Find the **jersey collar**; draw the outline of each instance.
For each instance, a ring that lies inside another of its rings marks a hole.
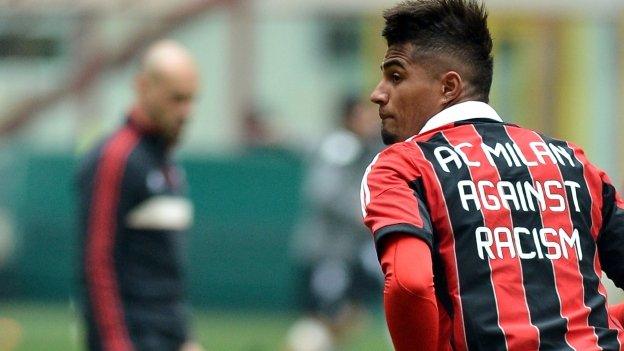
[[[448,124],[466,120],[479,118],[482,119],[490,119],[499,122],[504,122],[493,108],[486,103],[477,101],[467,101],[449,107],[443,110],[429,119],[420,131],[419,135]]]

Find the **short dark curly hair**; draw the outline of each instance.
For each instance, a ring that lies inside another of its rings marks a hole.
[[[388,46],[410,43],[415,47],[414,54],[426,57],[438,58],[442,56],[453,58],[462,63],[467,69],[463,78],[469,82],[480,101],[488,102],[493,73],[492,40],[487,24],[488,14],[483,4],[475,0],[422,0],[418,1],[405,1],[383,12],[385,23],[382,35],[387,41]]]

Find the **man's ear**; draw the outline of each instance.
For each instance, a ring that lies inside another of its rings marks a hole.
[[[461,75],[455,71],[448,71],[442,75],[441,79],[442,89],[442,98],[444,103],[446,104],[457,99],[461,94],[464,88],[464,84]]]

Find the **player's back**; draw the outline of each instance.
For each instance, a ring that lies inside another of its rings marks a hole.
[[[596,244],[602,221],[602,181],[598,170],[589,164],[580,150],[568,144],[513,125],[490,121],[472,120],[448,125],[413,138],[402,144],[420,176],[411,186],[419,194],[431,218],[436,287],[438,298],[447,309],[454,323],[452,342],[456,350],[619,350],[618,331],[607,315],[605,291],[600,282],[601,269]]]

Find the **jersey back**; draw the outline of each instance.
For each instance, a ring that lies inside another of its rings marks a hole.
[[[451,343],[456,350],[620,350],[621,327],[609,318],[606,307],[606,292],[600,281],[601,269],[597,246],[603,215],[603,184],[600,172],[587,161],[581,150],[569,144],[517,126],[485,120],[470,120],[445,126],[390,147],[380,154],[367,170],[362,186],[363,209],[365,220],[378,242],[391,233],[400,232],[416,235],[429,243],[432,248],[436,291],[439,304],[448,312],[452,326]]]

